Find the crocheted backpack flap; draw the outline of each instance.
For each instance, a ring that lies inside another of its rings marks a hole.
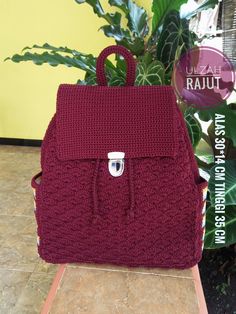
[[[179,268],[193,267],[201,258],[204,229],[204,201],[206,193],[207,182],[200,177],[192,148],[183,117],[177,105],[173,89],[169,86],[134,86],[135,74],[135,62],[131,54],[124,47],[112,46],[102,51],[97,61],[97,74],[98,86],[85,86],[64,84],[59,87],[57,98],[57,111],[49,125],[43,141],[41,153],[41,164],[42,172],[32,179],[32,186],[35,191],[35,212],[38,228],[38,252],[43,259],[52,263],[101,263],[131,266]],[[104,71],[104,61],[110,53],[121,53],[127,62],[126,86],[118,86],[108,87]]]
[[[175,96],[171,86],[143,86],[139,87],[135,86],[118,87],[96,86],[61,85],[58,92],[56,121],[57,151],[59,160],[88,159],[97,159],[95,158],[107,159],[109,152],[124,152],[126,158],[131,158],[165,156],[175,156],[177,152],[178,144],[175,108],[176,102]]]

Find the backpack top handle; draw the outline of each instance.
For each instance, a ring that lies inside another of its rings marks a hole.
[[[125,47],[117,45],[113,45],[108,47],[103,50],[102,51],[98,57],[97,61],[96,66],[97,84],[101,86],[107,86],[107,81],[105,73],[105,59],[111,54],[116,53],[114,54],[119,54],[123,56],[126,62],[127,68],[126,78],[126,82],[125,86],[133,86],[135,82],[136,68],[136,63],[131,52],[126,49]]]

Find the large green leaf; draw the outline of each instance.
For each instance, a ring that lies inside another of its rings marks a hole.
[[[131,51],[134,55],[139,56],[143,54],[144,48],[144,41],[143,39],[138,37],[134,38],[134,39],[130,37],[129,32],[129,31],[123,29],[118,26],[107,25],[103,25],[100,29],[102,29],[104,33],[107,37],[111,37],[115,39],[117,44],[122,45]]]
[[[47,43],[40,45],[36,44],[31,47],[28,46],[22,49],[22,52],[26,50],[39,49],[48,50],[51,52],[59,52],[73,54],[71,55],[82,57],[91,58],[95,59],[94,58],[92,54],[86,54],[76,51],[78,50],[67,48],[69,47],[56,47]]]
[[[109,25],[105,25],[100,28],[101,29],[102,29],[104,33],[107,37],[111,37],[115,39],[117,43],[117,44],[125,46],[128,49],[135,55],[138,56],[142,55],[142,54],[144,50],[144,41],[143,39],[138,37],[134,38],[134,39],[130,37],[129,31],[123,29],[118,26]]]
[[[188,19],[194,16],[204,10],[211,9],[209,8],[214,8],[219,2],[219,0],[205,0],[197,7],[198,8],[194,10],[189,12],[184,16],[182,16],[182,18],[186,18]]]
[[[110,5],[117,7],[123,11],[128,21],[128,26],[132,34],[135,36],[143,38],[147,35],[149,29],[148,26],[148,18],[146,10],[142,7],[138,6],[134,1],[130,0],[109,0]]]
[[[21,55],[17,54],[13,55],[11,58],[7,58],[6,60],[10,60],[17,63],[24,61],[31,61],[35,63],[37,65],[41,65],[45,63],[46,63],[52,66],[64,65],[70,67],[75,67],[90,73],[95,73],[94,60],[96,59],[87,59],[83,56],[79,57],[80,56],[72,57],[68,56],[64,56],[55,52],[54,53],[50,53],[46,51],[40,54],[38,53],[25,52],[25,53]]]
[[[168,12],[174,10],[178,11],[179,10],[181,5],[187,2],[189,0],[153,0],[152,5],[153,18],[152,19],[152,33],[156,32],[156,31],[163,22],[165,17]]]
[[[124,37],[124,39],[116,43],[122,45],[131,51],[135,56],[139,56],[143,55],[144,50],[145,48],[144,44],[144,40],[141,38],[136,38],[131,41],[127,40]]]
[[[216,203],[215,202],[215,189],[218,183],[221,184],[221,183],[225,183],[225,195],[224,193],[225,201],[225,205],[236,205],[236,160],[227,160],[226,159],[225,164],[215,165],[211,170],[211,175],[209,183],[210,199],[212,204]],[[220,180],[219,176],[215,173],[217,167],[224,167],[225,171],[225,175],[224,180]]]
[[[202,136],[202,130],[201,126],[199,122],[194,116],[191,112],[191,110],[186,110],[184,114],[184,117],[188,131],[191,142],[193,147],[195,148],[198,144]]]
[[[125,46],[128,49],[135,55],[138,56],[142,55],[144,50],[144,37],[147,35],[148,31],[147,14],[145,10],[130,0],[126,1],[120,0],[109,0],[110,5],[117,7],[123,11],[128,21],[128,25],[127,25],[129,29],[122,28],[120,24],[112,25],[114,24],[106,25],[102,26],[101,28],[106,36],[114,38],[118,44]]]
[[[181,53],[183,53],[189,49],[192,45],[191,34],[189,30],[189,26],[186,19],[180,19],[179,13],[176,11],[170,11],[167,15],[164,20],[163,29],[160,35],[157,46],[157,59],[161,61],[169,71],[173,66],[173,65],[178,47],[181,47]]]
[[[117,12],[113,13],[115,14],[109,13],[105,13],[99,0],[74,0],[79,4],[81,4],[86,3],[92,7],[94,12],[97,16],[105,19],[109,24],[114,25],[120,25],[121,19],[121,14]]]
[[[163,64],[159,61],[154,61],[148,65],[144,62],[140,62],[137,67],[136,74],[136,78],[135,85],[162,85],[164,81],[164,68]]]
[[[153,0],[152,5],[153,18],[152,21],[152,33],[156,33],[157,30],[162,24],[166,15],[167,15],[169,11],[174,10],[179,11],[181,6],[182,5],[188,2],[188,0]],[[189,18],[204,10],[211,8],[214,8],[215,6],[218,2],[218,0],[204,0],[197,9],[194,10],[190,12],[185,16],[183,17]]]
[[[32,61],[38,65],[42,65],[43,63],[47,63],[53,66],[62,65],[71,66],[79,68],[85,71],[89,74],[96,74],[96,62],[97,58],[96,58],[91,54],[85,54],[78,51],[74,49],[71,49],[67,47],[56,47],[46,43],[42,45],[36,45],[36,44],[31,47],[26,47],[21,51],[34,50],[46,50],[42,53],[31,53],[27,52],[21,55],[17,54],[10,58],[6,58],[6,60],[12,60],[13,62]],[[106,59],[105,62],[107,71],[113,75],[116,74],[116,68],[110,60]]]
[[[227,103],[226,102],[221,105],[217,107],[206,110],[199,110],[198,115],[199,113],[199,118],[203,121],[207,121],[214,120],[215,118],[215,114],[220,114],[225,117],[225,137],[232,140],[233,146],[236,147],[236,109],[233,104],[227,105]]]
[[[148,26],[147,19],[148,21],[147,12],[144,10],[145,9],[140,7],[132,1],[130,0],[128,0],[128,11],[129,9],[127,16],[128,22],[128,26],[135,36],[140,37],[145,37],[148,33]]]
[[[126,14],[130,13],[129,12],[128,6],[127,4],[127,0],[110,0],[108,1],[110,5],[116,7],[120,9]]]
[[[119,42],[123,40],[124,40],[128,42],[132,43],[132,40],[130,36],[129,31],[123,29],[119,26],[107,25],[105,25],[100,28],[101,29],[102,29],[104,33],[107,37],[111,37],[115,39],[118,43]]]
[[[216,215],[214,206],[209,206],[207,210],[206,219],[206,230],[204,243],[204,247],[207,249],[213,249],[228,246],[232,244],[236,243],[236,206],[226,206],[225,210],[225,214],[223,215],[225,218],[225,226],[217,228],[215,218],[216,220],[217,213]],[[220,229],[224,231],[225,231],[225,241],[223,238],[223,243],[219,243],[217,240],[217,234],[214,233],[218,233]],[[218,216],[222,216],[218,214]]]

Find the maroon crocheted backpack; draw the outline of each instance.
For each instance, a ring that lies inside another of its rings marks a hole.
[[[186,268],[195,265],[201,258],[203,231],[203,210],[204,202],[203,191],[207,186],[207,182],[200,178],[193,151],[182,115],[177,106],[174,92],[171,86],[134,86],[135,76],[135,62],[130,52],[119,46],[110,46],[102,51],[97,60],[97,86],[85,86],[64,84],[59,87],[57,98],[57,110],[48,128],[42,145],[41,164],[42,171],[32,179],[32,186],[35,190],[36,208],[35,212],[38,226],[38,252],[45,261],[52,263],[72,263],[76,262],[95,263],[110,263],[119,265],[155,267]],[[120,53],[127,61],[127,71],[126,86],[108,87],[104,71],[104,60],[112,53]]]

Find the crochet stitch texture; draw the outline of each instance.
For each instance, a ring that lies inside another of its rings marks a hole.
[[[178,108],[172,87],[168,86],[117,87],[95,86],[61,85],[58,92],[57,103],[57,112],[50,123],[43,142],[41,159],[42,175],[41,182],[36,189],[36,216],[40,241],[38,250],[41,257],[49,263],[110,263],[118,265],[152,267],[185,268],[194,266],[201,258],[202,235],[202,191],[206,184],[200,177],[190,141],[182,115]],[[124,173],[119,177],[112,177],[108,170],[107,152],[120,151],[125,152]]]

